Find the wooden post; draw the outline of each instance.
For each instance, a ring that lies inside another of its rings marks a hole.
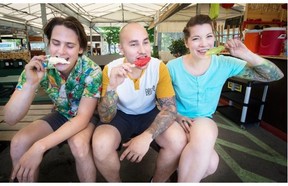
[[[218,29],[217,30],[218,33],[217,46],[221,45],[220,44],[220,25],[218,25]]]
[[[230,25],[227,25],[227,41],[228,41],[230,36],[229,35],[230,29]]]
[[[235,36],[235,25],[233,25],[232,28],[232,37],[234,40]]]
[[[219,42],[223,44],[224,40],[224,25],[221,25],[221,42]]]

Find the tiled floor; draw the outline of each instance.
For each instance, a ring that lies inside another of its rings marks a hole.
[[[216,149],[220,156],[220,162],[217,172],[201,181],[203,182],[287,182],[287,143],[261,128],[254,125],[248,126],[245,131],[238,126],[218,113],[215,116],[215,120],[218,124],[219,128],[219,134],[216,146]],[[51,149],[46,155],[41,165],[39,180],[41,182],[78,182],[74,161],[68,146],[62,146],[64,147]],[[127,161],[123,161],[121,167],[121,177],[124,182],[147,182],[153,173],[154,165],[157,154],[152,148],[140,163],[136,164]],[[11,170],[11,161],[9,155],[9,146],[0,153],[0,181],[6,182]],[[105,182],[102,176],[98,174],[97,179],[98,182]]]

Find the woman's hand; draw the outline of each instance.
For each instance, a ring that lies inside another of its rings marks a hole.
[[[231,55],[239,58],[243,59],[244,56],[248,56],[246,55],[251,53],[251,51],[238,39],[229,39],[224,45],[229,51]]]

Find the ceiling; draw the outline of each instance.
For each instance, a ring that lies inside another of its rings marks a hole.
[[[187,20],[198,12],[209,14],[209,4],[193,4],[187,3],[183,4],[179,3],[47,3],[43,4],[37,3],[8,3],[4,4],[0,4],[0,35],[10,34],[12,33],[20,35],[27,31],[29,35],[42,34],[42,25],[55,16],[66,16],[71,15],[77,17],[85,27],[87,34],[97,34],[98,28],[102,26],[121,26],[125,23],[132,22],[139,22],[142,24],[151,28],[164,21],[174,22],[179,21],[187,22]],[[218,19],[225,19],[242,15],[245,9],[245,4],[237,4],[235,3],[232,9],[228,10],[221,8],[219,12],[223,12],[219,15]]]

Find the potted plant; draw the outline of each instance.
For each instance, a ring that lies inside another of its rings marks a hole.
[[[171,44],[168,48],[169,49],[171,54],[175,57],[179,57],[188,53],[188,50],[185,45],[184,40],[180,38],[181,39],[173,40]]]

